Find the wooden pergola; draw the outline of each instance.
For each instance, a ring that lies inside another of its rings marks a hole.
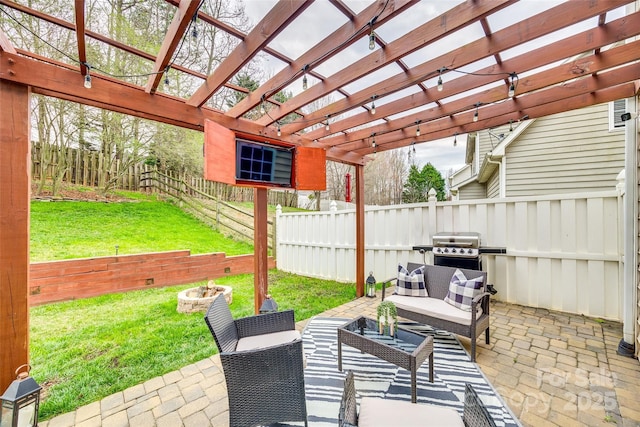
[[[171,23],[157,55],[88,29],[85,0],[75,0],[68,20],[26,7],[26,1],[0,0],[0,143],[0,371],[0,391],[14,379],[14,369],[28,361],[29,204],[30,190],[30,94],[35,93],[201,131],[207,119],[235,132],[278,140],[291,144],[325,149],[327,159],[356,166],[356,276],[358,296],[364,292],[364,167],[368,155],[463,134],[605,102],[638,96],[640,77],[640,41],[633,41],[640,32],[640,13],[632,0],[563,1],[531,13],[531,0],[471,0],[454,3],[422,0],[374,0],[355,12],[345,0],[279,0],[247,34],[205,13],[199,0],[167,0]],[[195,16],[200,25],[212,26],[237,38],[236,48],[208,75],[172,61]],[[6,15],[29,16],[75,33],[77,61],[62,62],[15,44]],[[147,61],[150,75],[144,86],[93,71],[88,60],[88,42],[105,44]],[[315,5],[331,16],[331,23],[343,23],[294,59],[277,47],[286,43],[288,30],[313,17]],[[266,188],[256,188],[255,294],[257,308],[265,296],[267,287]],[[260,53],[283,65],[278,72],[251,93],[229,82]],[[169,69],[201,80],[201,86],[182,99],[162,92],[163,75]],[[246,98],[225,111],[211,107],[209,100],[222,89],[245,92]],[[281,104],[274,97],[277,92],[309,79],[309,87]],[[246,113],[265,103],[271,106],[268,113],[251,120]],[[328,97],[334,100],[319,108],[316,101]],[[82,84],[89,73],[93,82],[89,90]],[[279,121],[292,114],[297,118],[285,124]],[[416,24],[415,16],[430,16]]]

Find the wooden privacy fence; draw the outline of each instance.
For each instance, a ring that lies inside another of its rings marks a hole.
[[[119,159],[111,158],[106,158],[102,152],[70,148],[60,149],[59,147],[43,146],[33,143],[32,147],[31,160],[31,176],[33,181],[49,180],[58,173],[62,173],[62,182],[93,187],[103,187],[108,179],[117,178],[112,188],[135,191],[154,189],[150,184],[155,177],[153,173],[157,168],[140,162],[128,166]],[[237,202],[253,202],[253,188],[238,187],[206,180],[201,177],[195,177],[169,171],[163,173],[167,180],[183,181],[186,185],[183,191],[193,197],[199,197],[203,193],[208,197],[213,197],[219,200]],[[280,190],[268,190],[268,203],[272,205],[290,206],[297,207],[298,196],[296,191]],[[50,158],[45,163],[43,157]],[[46,156],[42,150],[48,151]],[[169,186],[165,185],[160,190]]]
[[[622,320],[623,265],[621,249],[622,233],[622,196],[613,190],[604,192],[450,202],[436,202],[380,207],[368,207],[365,212],[365,274],[372,270],[379,282],[397,273],[397,265],[408,261],[432,263],[432,254],[421,255],[413,246],[431,244],[433,233],[445,231],[475,231],[481,234],[481,246],[506,247],[506,255],[483,255],[483,268],[498,291],[496,299],[527,306],[545,308],[616,320]],[[348,282],[355,282],[355,210],[276,214],[278,268],[298,274]]]
[[[181,178],[162,173],[156,170],[144,172],[142,180],[144,187],[160,193],[165,196],[176,199],[180,207],[221,232],[230,236],[253,243],[254,235],[254,215],[219,199],[209,194],[217,191],[227,191],[229,186],[223,184],[202,180],[195,180],[196,184],[200,185],[200,189],[192,185]],[[273,220],[268,220],[268,246],[275,257],[274,230],[274,224]],[[269,202],[278,204],[278,194],[270,190],[272,198]],[[289,197],[286,193],[282,193],[285,197]]]
[[[123,164],[122,160],[113,158],[106,158],[102,152],[83,150],[72,148],[61,149],[49,147],[45,148],[51,151],[46,155],[50,158],[44,163],[43,159],[43,147],[39,144],[32,144],[31,163],[31,176],[33,181],[49,180],[59,173],[62,173],[62,182],[93,187],[104,187],[106,181],[114,177],[118,178],[112,187],[127,190],[136,191],[140,189],[140,178],[143,172],[151,169],[152,167],[143,163],[137,163],[127,166]]]

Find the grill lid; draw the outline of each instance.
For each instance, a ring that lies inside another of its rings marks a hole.
[[[433,246],[436,247],[465,248],[479,248],[480,244],[480,233],[474,232],[441,232],[433,235],[432,238]]]

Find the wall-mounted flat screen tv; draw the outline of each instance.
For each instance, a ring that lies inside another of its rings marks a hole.
[[[291,187],[292,183],[291,180],[292,176],[293,148],[287,148],[264,144],[239,138],[236,138],[236,179],[246,181],[261,183],[267,183],[271,185]]]

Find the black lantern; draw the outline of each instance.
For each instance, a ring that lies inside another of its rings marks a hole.
[[[276,302],[272,299],[271,295],[267,294],[259,310],[260,314],[276,312],[278,311],[278,306]]]
[[[376,281],[373,275],[373,274],[372,270],[369,274],[368,278],[366,280],[366,284],[365,295],[368,297],[373,298],[377,295],[375,295],[376,289]]]
[[[0,427],[32,427],[38,425],[38,417],[41,387],[33,378],[29,376],[30,365],[22,365],[16,371],[17,379],[13,381],[1,397],[2,405],[0,416]],[[25,367],[26,371],[20,372]]]

